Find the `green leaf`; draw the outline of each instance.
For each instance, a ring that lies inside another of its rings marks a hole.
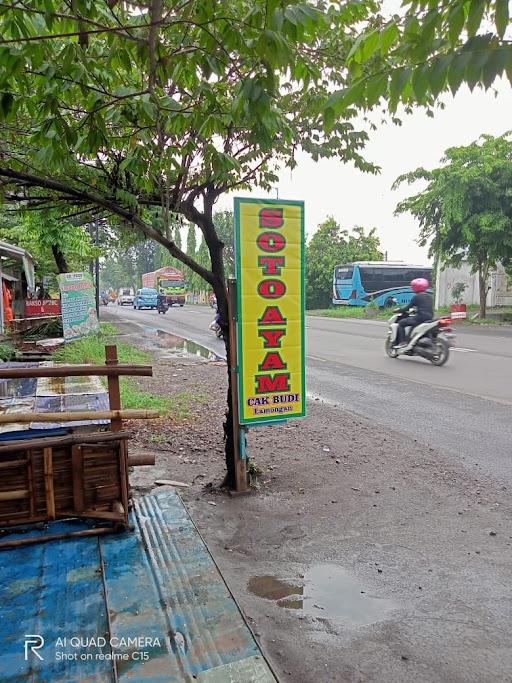
[[[403,92],[406,85],[410,79],[412,71],[410,68],[398,68],[392,75],[389,89],[390,99],[393,104],[392,109],[395,108],[394,104],[398,101]]]
[[[509,81],[512,87],[512,63],[510,62],[509,62],[506,67],[505,70]]]
[[[452,59],[451,55],[447,55],[434,60],[430,75],[430,89],[435,98],[443,90],[446,84],[448,68]]]
[[[356,55],[359,51],[360,46],[364,39],[364,34],[362,34],[358,36],[349,52],[346,59],[349,64],[351,60],[356,58]]]
[[[334,126],[335,122],[335,113],[332,107],[326,107],[323,112],[323,121],[324,129],[327,133],[331,132]]]
[[[488,89],[492,85],[496,78],[502,74],[507,64],[507,54],[504,48],[498,47],[491,52],[482,69],[482,80],[485,88]]]
[[[367,81],[366,92],[367,106],[370,108],[377,104],[381,97],[385,95],[387,89],[388,79],[387,74],[380,74],[371,78]]]
[[[470,59],[470,55],[467,53],[458,53],[453,59],[449,67],[447,77],[450,89],[453,95],[455,95],[464,79],[465,71]]]
[[[383,30],[380,35],[380,48],[381,56],[385,56],[389,51],[391,47],[395,42],[398,38],[400,34],[399,30],[396,25],[392,23]]]
[[[379,47],[380,41],[380,32],[375,30],[368,35],[364,41],[361,46],[361,52],[363,61],[368,61],[369,58],[372,57],[375,52]]]
[[[475,36],[481,24],[486,4],[485,0],[471,0],[470,4],[468,17],[466,25],[469,37]]]
[[[495,21],[498,34],[500,38],[503,38],[509,22],[509,0],[496,0]]]
[[[465,78],[470,89],[472,91],[482,78],[482,71],[489,55],[489,51],[488,47],[484,48],[483,47],[474,51],[470,52],[470,60],[466,69]]]
[[[465,14],[463,5],[459,4],[452,9],[448,16],[449,36],[450,41],[453,47],[457,43],[465,22]]]
[[[333,113],[341,109],[343,100],[347,92],[347,89],[342,89],[331,94],[324,105],[325,109],[332,109]]]
[[[419,65],[414,71],[412,78],[412,85],[416,98],[420,102],[424,102],[426,94],[429,87],[429,68],[425,65]]]

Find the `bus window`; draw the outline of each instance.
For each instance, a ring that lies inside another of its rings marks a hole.
[[[351,267],[339,267],[335,269],[335,279],[338,280],[351,280],[353,275],[353,268]]]
[[[415,277],[424,277],[424,274],[420,275],[416,275],[414,271],[399,267],[395,268],[391,267],[360,267],[362,285],[366,293],[369,293],[409,286],[411,280]]]

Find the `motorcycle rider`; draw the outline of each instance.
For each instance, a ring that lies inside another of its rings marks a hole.
[[[157,311],[158,309],[162,310],[165,310],[167,303],[166,296],[163,288],[160,288],[157,295]]]
[[[432,320],[434,316],[432,295],[426,291],[429,287],[429,283],[427,279],[423,278],[416,278],[411,281],[410,286],[415,295],[409,304],[400,310],[400,313],[405,313],[412,308],[416,308],[416,313],[400,320],[398,324],[397,345],[399,347],[407,346],[409,341],[406,337],[406,328],[411,328],[409,334],[409,340],[411,336],[413,328],[422,323]]]

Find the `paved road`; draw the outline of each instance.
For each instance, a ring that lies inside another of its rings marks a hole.
[[[396,430],[429,445],[440,448],[447,456],[501,483],[512,483],[512,328],[459,328],[456,347],[447,366],[438,369],[421,359],[403,358],[395,361],[386,357],[382,348],[387,324],[380,321],[366,320],[348,320],[308,317],[308,386],[310,394],[329,403],[368,417],[378,423]],[[116,316],[187,337],[219,353],[223,353],[223,345],[207,328],[214,314],[208,307],[172,308],[164,317],[153,311],[134,311],[130,308],[109,307],[108,311]]]

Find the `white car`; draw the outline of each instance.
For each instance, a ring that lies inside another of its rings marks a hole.
[[[117,305],[133,305],[134,297],[134,290],[130,288],[124,288],[119,290],[117,301]]]

